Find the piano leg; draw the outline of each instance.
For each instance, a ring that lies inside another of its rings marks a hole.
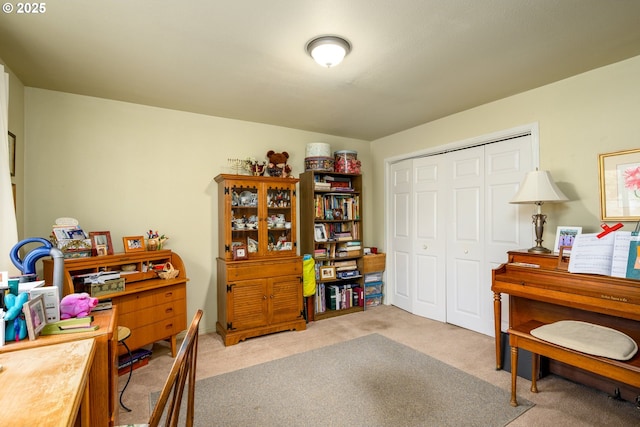
[[[511,398],[510,405],[514,407],[518,407],[518,403],[516,398],[517,380],[518,355],[518,347],[515,346],[511,346]]]
[[[502,366],[501,343],[501,294],[498,292],[494,292],[494,328],[495,336],[496,366],[496,370],[501,370]]]

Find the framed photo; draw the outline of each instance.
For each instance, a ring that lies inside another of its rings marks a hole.
[[[335,279],[336,277],[336,270],[334,266],[323,266],[321,267],[320,268],[320,279],[323,280],[328,280]]]
[[[640,149],[635,149],[599,155],[599,178],[601,218],[604,222],[608,220],[623,221],[640,221]]]
[[[41,294],[26,302],[22,307],[25,318],[29,339],[34,340],[38,337],[41,331],[47,323],[44,300],[44,295]]]
[[[314,228],[315,234],[315,241],[318,242],[322,242],[327,241],[327,236],[326,229],[324,224],[315,224]]]
[[[554,249],[555,254],[560,252],[560,247],[572,247],[575,239],[577,235],[581,234],[582,230],[582,227],[566,226],[558,226],[555,240]],[[565,249],[563,253],[568,254],[570,253],[570,249]]]
[[[3,289],[8,289],[9,282],[8,281],[9,278],[8,271],[0,271],[0,290]]]
[[[124,251],[126,253],[136,252],[140,252],[145,251],[145,242],[143,236],[129,236],[127,237],[123,237],[123,241]]]
[[[10,175],[15,177],[16,161],[16,136],[10,132],[8,132],[8,148],[10,168]]]
[[[94,232],[89,232],[89,236],[91,241],[92,247],[92,251],[94,256],[107,255],[113,255],[114,252],[110,232],[108,231],[98,231]]]
[[[244,245],[236,245],[234,246],[233,247],[233,259],[236,260],[243,260],[248,258],[248,250],[246,246]]]

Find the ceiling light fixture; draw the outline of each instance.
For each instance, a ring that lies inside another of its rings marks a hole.
[[[350,51],[351,50],[351,46],[349,42],[343,38],[338,36],[321,36],[313,39],[307,43],[306,50],[315,61],[322,66],[329,68],[339,64]]]

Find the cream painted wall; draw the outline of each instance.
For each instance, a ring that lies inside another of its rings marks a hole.
[[[308,142],[321,141],[330,143],[333,150],[356,149],[365,166],[369,164],[369,142],[265,125],[32,88],[25,88],[26,117],[25,236],[49,236],[54,219],[64,216],[76,217],[86,231],[110,230],[116,252],[123,251],[121,236],[144,235],[151,227],[170,236],[166,247],[178,253],[185,261],[188,277],[188,312],[192,313],[201,308],[205,309],[204,331],[215,332],[216,311],[216,283],[215,260],[217,256],[217,188],[213,178],[218,174],[232,172],[227,166],[227,158],[252,156],[262,160],[268,150],[288,151],[294,176],[304,171],[305,146]]]
[[[540,167],[550,171],[561,189],[570,199],[568,203],[544,205],[543,212],[548,215],[543,244],[548,247],[553,246],[557,225],[583,226],[583,232],[599,232],[600,220],[598,154],[640,147],[640,56],[530,91],[456,114],[372,142],[373,180],[373,188],[385,188],[385,160],[433,147],[454,143],[536,122],[539,126],[540,152]],[[385,230],[384,198],[380,192],[374,195],[374,230]],[[384,233],[378,233],[370,244],[384,248]],[[625,229],[633,229],[636,223],[625,223]]]

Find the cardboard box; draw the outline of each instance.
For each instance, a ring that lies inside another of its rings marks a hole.
[[[47,286],[43,287],[35,287],[29,291],[31,300],[41,294],[44,295],[44,300],[45,310],[47,318],[47,323],[56,322],[60,320],[60,311],[59,307],[60,299],[58,288],[54,286]]]
[[[118,279],[108,280],[103,283],[95,283],[86,285],[87,291],[91,296],[97,298],[101,296],[125,291],[125,278],[120,278]]]
[[[386,260],[386,254],[382,253],[376,254],[371,254],[363,256],[363,269],[362,273],[365,274],[375,272],[381,272],[385,270]]]

